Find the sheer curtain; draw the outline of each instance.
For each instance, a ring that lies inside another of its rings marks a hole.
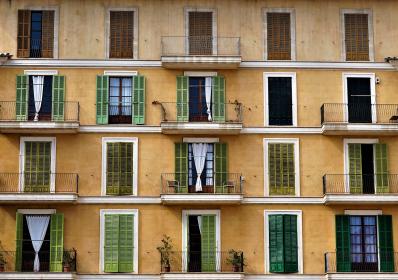
[[[122,92],[122,115],[131,115],[132,113],[132,79],[130,78],[124,78],[122,84],[123,85]]]
[[[202,186],[201,177],[200,179],[203,170],[206,158],[207,150],[207,143],[192,143],[192,148],[194,160],[197,176],[195,187],[196,192],[202,191]]]
[[[202,216],[198,215],[200,216],[197,216],[197,220],[200,234],[202,233],[202,229],[201,231],[202,227]]]
[[[39,256],[38,254],[40,250],[43,243],[44,239],[50,219],[50,217],[48,216],[35,216],[29,215],[25,217],[27,222],[29,232],[34,250],[35,251],[34,268],[34,272],[36,272],[40,271],[40,265]]]
[[[211,109],[212,93],[212,77],[206,77],[205,80],[205,94],[207,110],[208,117],[208,121],[212,121]]]
[[[33,76],[32,78],[33,84],[33,88],[35,107],[35,112],[34,121],[38,121],[39,113],[41,108],[43,95],[44,80],[44,76]]]

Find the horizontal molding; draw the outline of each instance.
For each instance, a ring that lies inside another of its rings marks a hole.
[[[241,130],[240,134],[321,134],[322,132],[321,128],[319,127],[246,127]]]
[[[137,274],[123,273],[114,273],[112,274],[110,273],[102,274],[78,274],[75,279],[90,280],[95,280],[99,279],[106,280],[122,280],[127,279],[148,280],[160,280],[160,276],[158,275],[147,275],[141,274],[143,275]]]
[[[28,272],[1,272],[0,275],[0,279],[48,279],[55,280],[60,279],[64,280],[71,279],[76,279],[76,277],[75,273],[60,273],[58,272],[54,273],[48,272],[44,273],[38,272],[34,273]]]
[[[77,200],[77,194],[43,194],[23,193],[3,194],[5,193],[1,194],[0,195],[0,202],[3,203],[25,203],[23,202],[36,203],[56,202],[63,203],[76,202]]]
[[[339,62],[301,61],[245,61],[241,63],[240,68],[293,68],[316,69],[367,69],[390,70],[395,70],[395,68],[390,64],[386,62]]]
[[[353,204],[381,204],[379,203],[388,204],[394,204],[398,203],[398,194],[382,194],[376,195],[362,194],[358,195],[346,194],[326,194],[324,197],[324,203],[327,204],[348,204],[346,203]]]
[[[323,204],[325,200],[321,197],[244,197],[242,203],[243,204]]]
[[[241,204],[243,197],[243,195],[239,194],[200,194],[161,194],[161,201],[165,204],[187,204],[185,203],[194,204],[204,204],[202,203],[209,204]]]
[[[165,274],[161,274],[161,278],[159,279],[166,280],[241,280],[245,279],[245,275],[242,273],[163,273]]]
[[[79,132],[84,133],[161,133],[161,129],[160,126],[140,126],[126,125],[122,126],[102,125],[89,125],[85,126],[80,126],[79,128]]]
[[[329,273],[325,279],[328,280],[368,280],[385,279],[394,280],[398,279],[398,274],[396,273]]]
[[[284,279],[293,280],[326,280],[325,275],[320,275],[300,274],[265,274],[263,275],[247,275],[245,276],[245,280],[286,280]]]
[[[121,197],[113,196],[94,196],[90,197],[86,196],[88,197],[79,197],[77,201],[80,204],[158,204],[162,203],[160,197],[148,197],[126,196],[119,196]]]

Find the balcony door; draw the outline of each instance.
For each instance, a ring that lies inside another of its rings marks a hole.
[[[194,144],[190,143],[188,146],[188,192],[191,193],[199,192],[208,193],[214,193],[214,144],[207,144],[203,143],[203,145],[207,145],[204,161],[203,169],[199,178],[198,177],[198,172],[195,164],[199,159],[195,159],[193,148]],[[202,188],[201,192],[196,190],[196,182],[200,177]]]
[[[346,83],[347,83],[348,111],[348,123],[372,123],[372,107],[371,84],[371,78],[348,77]]]
[[[205,122],[209,121],[209,117],[208,111],[212,111],[211,100],[212,100],[211,95],[211,83],[206,85],[206,77],[190,77],[189,80],[189,122]],[[208,110],[206,99],[206,86],[210,88],[210,96],[207,97],[210,107]]]
[[[132,77],[109,77],[109,124],[132,124]]]
[[[28,120],[47,121],[52,121],[52,100],[53,76],[29,76],[29,85],[28,108]]]

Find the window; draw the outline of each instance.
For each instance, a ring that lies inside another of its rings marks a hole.
[[[209,11],[188,11],[188,31],[189,51],[189,55],[213,55],[213,40],[216,40],[213,36],[213,12]]]
[[[109,36],[110,46],[109,58],[134,58],[134,36],[136,36],[134,33],[134,11],[110,11],[110,32]]]
[[[127,77],[110,77],[109,94],[109,123],[132,123],[132,117],[131,113],[132,109],[132,79]]]

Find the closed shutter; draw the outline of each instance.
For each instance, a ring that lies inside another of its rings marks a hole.
[[[110,11],[110,49],[109,58],[133,58],[133,51],[134,29],[134,11]]]
[[[42,53],[41,57],[44,58],[53,58],[54,38],[54,11],[45,10],[43,11],[42,12],[42,40],[41,44],[42,48]]]
[[[215,215],[202,215],[201,237],[201,272],[216,272],[216,226]]]
[[[105,227],[104,250],[104,272],[118,272],[119,268],[119,228],[119,215],[109,215],[105,214]]]
[[[294,143],[269,143],[268,146],[268,169],[269,185],[270,195],[295,195],[295,174]]]
[[[174,190],[177,192],[184,192],[184,193],[188,192],[188,144],[186,143],[175,143],[175,180],[179,182],[179,189]]]
[[[394,272],[394,259],[392,229],[392,215],[379,215],[378,218],[378,230],[379,246],[380,272]]]
[[[291,60],[291,27],[290,29],[291,22],[290,13],[267,13],[267,50],[268,60]]]
[[[376,192],[379,193],[388,193],[389,191],[389,185],[388,164],[388,153],[387,144],[375,144],[374,147],[375,147],[376,177]]]
[[[223,188],[225,187],[224,186],[228,184],[228,173],[227,162],[228,164],[227,144],[225,143],[215,143],[215,178],[216,192],[219,193],[228,192],[228,190]]]
[[[298,253],[297,230],[297,215],[283,215],[283,219],[284,225],[283,224],[284,234],[284,272],[291,273],[298,272]]]
[[[64,116],[65,106],[64,102],[65,96],[65,76],[61,76],[55,75],[53,77],[52,98],[52,120],[55,121],[64,121]]]
[[[97,86],[96,95],[96,118],[97,124],[108,124],[108,111],[109,99],[108,101],[109,95],[109,76],[97,76],[96,81],[96,88]]]
[[[362,163],[361,144],[348,144],[349,164],[349,180],[350,192],[353,193],[362,193],[363,189],[362,172]]]
[[[50,272],[62,272],[63,268],[63,246],[64,224],[64,215],[61,213],[51,214],[50,229]]]
[[[20,58],[25,58],[29,57],[30,53],[30,32],[31,16],[31,12],[28,10],[18,10],[18,27],[17,48],[17,56]]]
[[[215,76],[217,77],[213,77],[213,86],[212,90],[213,96],[213,107],[212,111],[213,119],[216,122],[225,122],[225,113],[226,109],[225,100],[225,81],[224,77],[220,76]]]
[[[284,272],[285,269],[284,264],[284,249],[283,245],[284,241],[283,228],[283,215],[269,215],[269,249],[270,269],[269,267],[270,272]]]
[[[368,14],[344,14],[345,32],[346,61],[369,61],[369,41],[368,18]]]
[[[336,215],[336,252],[337,272],[351,272],[351,266],[350,245],[350,221],[348,215]]]
[[[24,216],[20,213],[16,213],[16,244],[15,263],[15,271],[20,272],[22,271],[22,252],[23,232],[23,220]]]
[[[132,118],[133,124],[144,124],[145,122],[145,78],[144,76],[140,76],[136,75],[138,76],[133,76],[133,90],[132,97],[133,95],[132,112]]]
[[[213,32],[213,28],[212,24],[213,20],[213,16],[212,12],[198,12],[189,12],[189,55],[213,55],[213,37],[212,39]]]
[[[29,89],[28,76],[26,75],[17,75],[16,80],[16,120],[19,121],[25,121],[27,120],[28,112],[28,99]]]
[[[185,76],[177,76],[177,121],[180,122],[187,122],[189,119],[189,111],[188,107],[189,97],[189,92],[188,88],[189,82],[189,77]]]
[[[118,255],[119,263],[119,267],[118,272],[133,272],[133,263],[134,241],[134,215],[129,215],[122,214],[124,215],[119,215],[119,257]]]
[[[50,192],[50,183],[51,161],[51,142],[25,142],[25,146],[24,187],[24,192]]]

